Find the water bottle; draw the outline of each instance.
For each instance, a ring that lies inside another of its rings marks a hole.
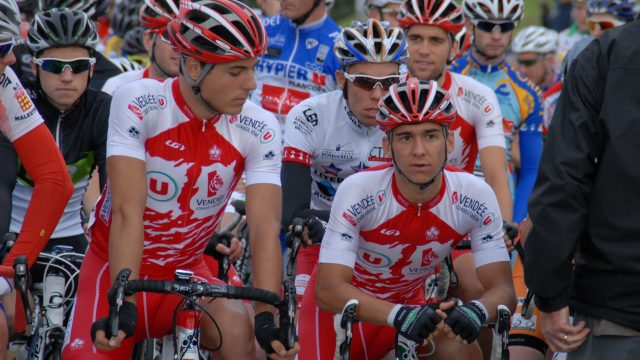
[[[66,279],[63,273],[56,267],[50,267],[44,280],[44,291],[43,304],[45,308],[48,320],[50,326],[62,326],[64,319],[64,310],[65,288]],[[56,256],[63,253],[73,252],[73,246],[57,245],[52,247],[51,253]]]
[[[201,311],[195,307],[192,303],[187,301],[181,309],[176,313],[176,332],[177,344],[178,358],[185,360],[199,360],[199,320]]]

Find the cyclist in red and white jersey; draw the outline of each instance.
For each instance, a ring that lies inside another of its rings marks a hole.
[[[13,41],[20,38],[20,14],[15,0],[0,0],[0,163],[3,167],[0,171],[0,230],[2,237],[8,229],[11,210],[11,194],[17,171],[17,158],[25,169],[34,183],[32,199],[25,214],[23,226],[17,241],[4,261],[4,265],[12,265],[16,256],[27,256],[29,265],[33,265],[40,252],[45,246],[54,230],[73,191],[73,186],[63,158],[52,136],[16,75],[8,66],[14,64],[16,59],[12,51]],[[0,311],[0,357],[6,358],[8,331],[4,311]],[[0,279],[3,286],[2,295],[12,290],[10,285],[4,279]],[[4,309],[0,303],[0,309]]]
[[[410,56],[407,65],[410,75],[421,80],[436,80],[441,87],[449,92],[457,113],[457,118],[450,128],[454,142],[454,147],[448,158],[450,164],[472,173],[478,156],[485,172],[485,178],[496,194],[500,207],[502,216],[505,221],[511,221],[513,206],[509,185],[504,132],[502,126],[502,115],[498,101],[493,91],[485,85],[470,77],[448,71],[446,66],[451,62],[458,51],[456,37],[464,28],[464,14],[454,0],[415,0],[403,2],[399,24],[406,30],[408,47]]]
[[[374,19],[370,19],[366,24],[356,23],[342,30],[335,47],[335,53],[343,68],[336,74],[341,90],[319,95],[303,101],[291,110],[286,120],[285,143],[283,159],[283,224],[285,229],[295,217],[306,219],[313,215],[324,222],[329,220],[329,211],[336,191],[344,179],[356,172],[391,161],[384,153],[382,146],[383,133],[377,128],[376,117],[378,100],[386,94],[391,84],[399,82],[399,68],[406,60],[407,56],[405,36],[400,28],[391,28]],[[312,234],[317,233],[314,243],[300,249],[297,260],[296,281],[297,295],[301,298],[311,274],[317,263],[321,234],[312,229],[322,222],[312,221],[307,225]]]
[[[300,359],[328,359],[334,355],[336,337],[333,327],[333,314],[339,313],[349,299],[358,299],[357,317],[360,321],[354,328],[351,359],[378,359],[394,348],[396,333],[421,344],[435,334],[434,358],[480,358],[480,350],[474,342],[482,324],[495,318],[497,305],[504,304],[513,308],[515,299],[511,282],[509,258],[504,244],[501,218],[496,198],[489,186],[479,178],[459,170],[445,169],[447,154],[454,144],[447,128],[455,121],[456,113],[448,94],[434,81],[427,82],[411,78],[405,83],[393,85],[388,94],[380,101],[379,126],[387,135],[384,145],[393,162],[351,176],[342,183],[333,202],[329,224],[322,243],[319,265],[304,296],[299,325],[301,348]],[[486,291],[482,296],[464,304],[442,303],[438,307],[425,304],[424,283],[455,245],[469,232],[476,261],[477,272]],[[459,344],[456,341],[465,341],[472,346]]]
[[[175,0],[146,0],[140,11],[140,23],[145,29],[143,36],[143,42],[149,54],[149,66],[144,69],[124,72],[107,80],[102,88],[102,91],[112,95],[116,89],[133,81],[149,78],[159,80],[177,76],[179,72],[179,61],[180,55],[171,45],[167,32],[167,24],[178,14],[179,1]]]
[[[108,309],[107,292],[116,276],[123,268],[131,268],[131,279],[172,279],[176,269],[190,270],[199,278],[211,283],[219,283],[203,261],[202,255],[218,223],[233,189],[244,171],[247,177],[247,198],[246,209],[253,258],[253,286],[276,292],[281,288],[281,256],[278,238],[280,226],[280,144],[278,123],[272,115],[246,100],[256,85],[252,69],[266,48],[266,34],[256,14],[245,5],[235,0],[202,1],[181,1],[179,15],[167,26],[171,42],[182,54],[180,76],[162,83],[152,80],[139,80],[116,91],[111,108],[107,153],[109,181],[96,210],[96,221],[92,228],[92,240],[81,268],[77,298],[63,353],[64,359],[124,359],[130,356],[135,341],[163,336],[172,330],[172,313],[182,298],[174,295],[142,294],[126,297],[120,313],[118,334],[108,339],[104,331]],[[216,320],[204,316],[200,324],[202,345],[216,350],[215,356],[222,359],[255,359],[254,338],[277,359],[292,359],[299,346],[287,351],[279,340],[274,318],[275,309],[265,304],[256,304],[255,338],[251,319],[241,301],[219,299],[202,303]],[[96,330],[93,344],[90,327]]]

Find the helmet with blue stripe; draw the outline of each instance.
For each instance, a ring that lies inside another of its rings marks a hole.
[[[391,28],[387,22],[381,22],[375,19],[369,19],[366,24],[355,21],[350,26],[343,29],[338,38],[335,44],[334,49],[336,56],[343,67],[359,63],[383,63],[388,62],[401,63],[405,63],[408,57],[406,38],[401,28]]]

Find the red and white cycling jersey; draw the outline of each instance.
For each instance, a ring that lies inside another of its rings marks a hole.
[[[110,95],[112,95],[119,88],[127,84],[137,80],[150,78],[149,77],[150,68],[145,68],[147,69],[136,70],[124,72],[111,78],[106,81],[101,90],[102,91]]]
[[[354,269],[352,284],[368,294],[377,298],[396,303],[424,303],[424,296],[420,299],[425,282],[437,266],[466,234],[470,234],[471,245],[477,267],[490,263],[510,260],[503,241],[502,221],[496,197],[490,187],[482,180],[466,172],[445,170],[441,188],[436,196],[427,203],[417,205],[409,202],[399,191],[393,175],[395,167],[387,165],[351,176],[342,183],[332,205],[329,224],[322,242],[319,262],[345,265]]]
[[[144,253],[140,273],[152,275],[171,273],[178,267],[187,266],[201,256],[222,215],[228,200],[244,170],[247,186],[258,183],[280,184],[281,147],[279,126],[274,116],[247,100],[240,115],[219,115],[207,122],[197,119],[184,100],[177,78],[162,83],[152,80],[137,81],[116,92],[112,102],[106,156],[128,156],[145,161],[147,180],[147,200],[144,215]],[[108,185],[96,209],[96,221],[93,227],[92,246],[99,256],[107,260],[111,208],[110,193]]]
[[[39,113],[15,74],[11,68],[6,67],[5,71],[0,76],[0,130],[12,143],[16,140],[39,125],[43,123],[43,119]]]
[[[448,91],[457,112],[457,118],[449,130],[454,138],[454,147],[448,158],[448,164],[458,167],[472,174],[480,150],[486,147],[493,146],[505,148],[505,139],[503,127],[503,118],[497,98],[493,91],[487,86],[468,76],[446,71],[445,80],[442,87]]]
[[[322,210],[330,210],[333,198],[340,183],[349,176],[359,171],[391,161],[383,155],[382,140],[385,135],[377,126],[369,127],[362,125],[348,108],[342,92],[339,90],[315,96],[300,103],[289,112],[286,122],[283,162],[297,162],[310,167],[312,180],[311,193],[311,209]]]

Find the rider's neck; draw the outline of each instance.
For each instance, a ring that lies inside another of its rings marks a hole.
[[[218,114],[210,112],[210,111],[202,102],[195,93],[182,74],[178,78],[181,93],[187,105],[193,113],[198,119],[207,120],[211,119]]]
[[[403,176],[394,171],[395,180],[399,191],[408,201],[414,204],[423,204],[428,202],[437,196],[442,186],[443,178],[443,172],[439,173],[436,179],[431,185],[424,189],[420,189],[417,185],[411,183]]]
[[[492,65],[492,66],[501,64],[504,60],[506,57],[506,53],[504,53],[499,56],[492,58],[488,58],[478,52],[476,48],[473,48],[472,51],[474,58],[482,65]]]

